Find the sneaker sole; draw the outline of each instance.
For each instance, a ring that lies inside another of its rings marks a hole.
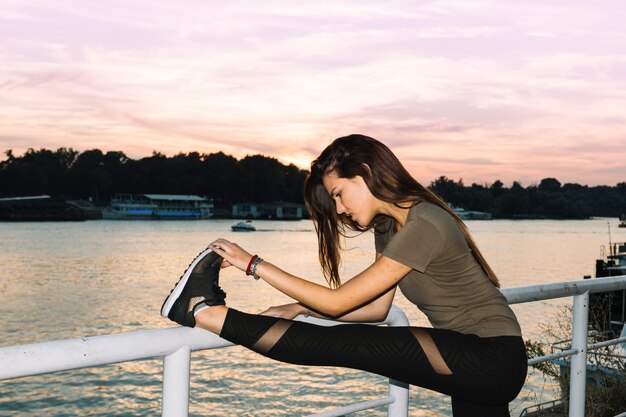
[[[188,267],[183,274],[164,302],[161,309],[161,315],[166,318],[167,318],[174,304],[178,298],[181,294],[190,276],[191,272],[199,262],[205,258],[209,254],[213,252],[211,249],[208,248],[201,252],[200,252]]]

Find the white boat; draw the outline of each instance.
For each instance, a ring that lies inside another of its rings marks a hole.
[[[250,220],[246,220],[248,221],[241,221],[231,226],[232,231],[256,231],[255,227]]]
[[[463,220],[492,220],[492,215],[491,213],[476,211],[469,211],[464,209],[460,207],[456,207],[450,204],[447,205],[453,209],[458,216]]]

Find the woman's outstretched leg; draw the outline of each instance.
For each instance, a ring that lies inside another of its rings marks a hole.
[[[345,324],[330,327],[245,313],[232,309],[227,309],[220,336],[232,342],[249,348],[272,359],[300,365],[337,366],[363,370],[450,395],[454,398],[455,417],[508,417],[508,403],[517,395],[525,378],[526,366],[523,342],[514,337],[482,339],[474,335],[464,335],[456,332],[426,328],[396,327],[383,327],[364,324]],[[204,310],[197,315],[198,325],[205,328],[205,320],[213,315],[213,311]]]

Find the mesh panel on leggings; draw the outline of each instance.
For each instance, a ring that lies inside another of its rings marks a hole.
[[[250,348],[259,353],[264,354],[268,352],[281,338],[289,328],[293,322],[285,320],[279,320],[259,338],[259,340]]]
[[[411,328],[411,331],[420,344],[431,366],[436,373],[442,375],[452,375],[452,372],[446,363],[431,336],[427,332],[420,328]]]

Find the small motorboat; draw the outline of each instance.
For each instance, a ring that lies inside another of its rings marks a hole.
[[[246,220],[248,221],[241,221],[231,226],[232,231],[256,231],[255,227],[250,220]]]

